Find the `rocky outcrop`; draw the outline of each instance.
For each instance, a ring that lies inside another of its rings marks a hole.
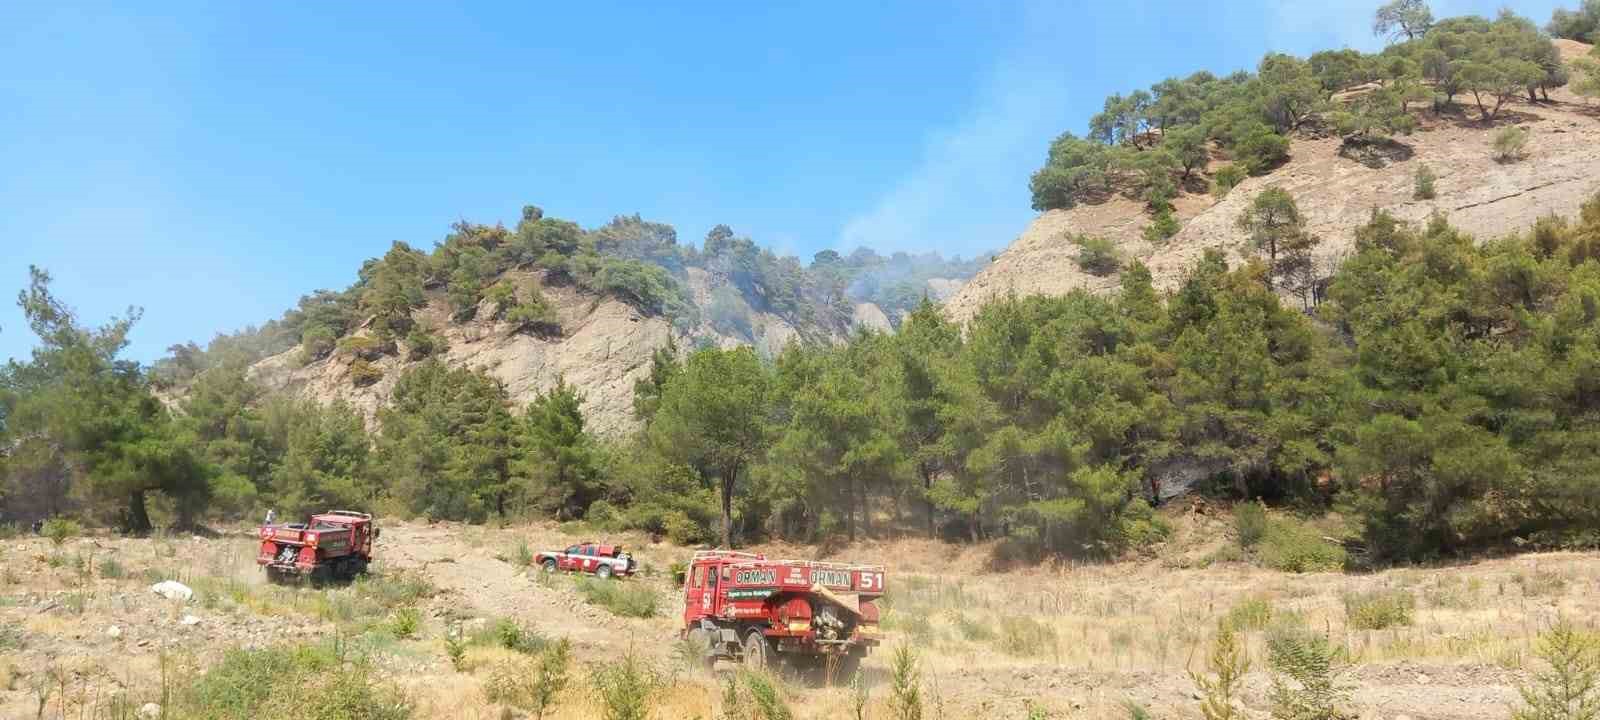
[[[893,327],[889,318],[879,306],[873,303],[859,303],[853,308],[852,328],[861,328],[878,332],[893,332]]]
[[[674,331],[666,318],[646,317],[627,304],[611,299],[598,299],[567,287],[545,286],[544,295],[555,306],[561,328],[560,334],[547,336],[518,331],[507,323],[490,319],[493,310],[485,302],[473,320],[452,323],[443,297],[436,297],[414,315],[417,322],[443,336],[450,346],[441,358],[454,366],[478,369],[503,382],[514,401],[522,406],[563,378],[584,395],[584,410],[592,428],[602,434],[616,436],[636,427],[631,408],[633,382],[647,373],[654,350],[667,344]],[[350,376],[351,358],[340,353],[301,367],[297,348],[255,364],[250,375],[269,389],[286,391],[324,403],[343,401],[358,409],[372,424],[405,369],[416,363],[388,355],[372,363],[383,372],[382,378],[369,386],[357,387]],[[537,273],[514,273],[513,280],[537,279]]]
[[[1158,247],[1140,237],[1148,218],[1140,203],[1119,196],[1103,203],[1043,213],[1004,251],[946,304],[948,314],[958,321],[967,322],[986,301],[1007,294],[1061,294],[1080,288],[1102,293],[1116,288],[1116,277],[1094,277],[1080,270],[1075,261],[1078,249],[1067,240],[1074,233],[1101,235],[1115,241],[1124,259],[1138,259],[1149,265],[1158,288],[1174,289],[1206,249],[1222,249],[1236,262],[1255,253],[1235,223],[1242,210],[1264,189],[1279,186],[1294,196],[1311,232],[1322,238],[1318,263],[1329,269],[1353,249],[1353,230],[1368,220],[1374,208],[1382,208],[1405,220],[1422,221],[1436,212],[1483,240],[1527,229],[1540,215],[1574,214],[1581,203],[1600,190],[1600,107],[1587,105],[1563,91],[1555,91],[1551,103],[1509,105],[1492,127],[1478,122],[1476,109],[1441,117],[1425,114],[1420,131],[1397,139],[1411,156],[1376,169],[1339,155],[1339,138],[1295,140],[1290,162],[1266,175],[1246,180],[1219,202],[1206,195],[1184,195],[1176,207],[1183,229]],[[1525,159],[1507,164],[1495,161],[1489,152],[1493,134],[1512,123],[1530,132]],[[1437,174],[1435,199],[1412,200],[1415,171],[1425,163]]]
[[[597,297],[567,285],[549,284],[543,271],[508,271],[503,278],[521,287],[537,282],[556,311],[560,332],[532,333],[494,318],[494,309],[484,300],[471,320],[452,319],[444,294],[433,292],[426,306],[413,312],[413,321],[444,338],[449,348],[438,357],[450,365],[482,371],[503,383],[515,404],[522,407],[562,378],[584,396],[584,411],[591,430],[615,438],[639,427],[632,411],[633,383],[648,374],[652,354],[671,340],[682,350],[704,342],[727,348],[750,344],[768,358],[807,335],[775,313],[750,311],[750,337],[721,333],[704,318],[692,326],[676,326],[665,317],[644,315],[630,305],[608,297]],[[268,390],[286,392],[322,403],[344,402],[357,409],[374,428],[379,409],[389,402],[399,378],[418,361],[407,360],[404,342],[393,352],[369,363],[382,374],[372,383],[358,386],[352,374],[354,358],[341,352],[302,366],[298,347],[255,363],[249,375]],[[710,306],[711,288],[719,281],[697,267],[688,269],[688,286],[700,308]],[[856,307],[857,322],[886,331],[890,322],[874,304]],[[815,327],[810,331],[822,338],[843,336]],[[353,333],[359,336],[370,332],[364,327]]]

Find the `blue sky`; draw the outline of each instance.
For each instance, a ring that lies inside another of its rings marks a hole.
[[[0,4],[0,326],[0,357],[24,357],[34,341],[10,299],[33,263],[51,270],[57,292],[93,324],[132,304],[145,308],[129,356],[153,361],[168,345],[274,318],[305,292],[348,286],[361,262],[399,239],[428,249],[453,220],[510,221],[525,203],[590,226],[634,211],[677,227],[681,241],[697,241],[717,222],[803,259],[827,247],[974,253],[1003,247],[1031,220],[1026,183],[1054,134],[1081,129],[1106,95],[1203,68],[1221,72],[1252,66],[1265,51],[1376,46],[1367,29],[1374,2],[923,2],[759,3],[322,3]],[[1435,14],[1492,13],[1502,2],[1434,2]],[[1541,23],[1555,4],[1543,0],[1515,6]]]

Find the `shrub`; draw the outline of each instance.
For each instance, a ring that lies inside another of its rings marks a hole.
[[[769,673],[741,670],[725,679],[723,689],[723,720],[793,720],[794,716],[783,696],[780,683]]]
[[[1513,720],[1583,719],[1590,720],[1600,716],[1600,642],[1592,634],[1581,632],[1564,617],[1540,636],[1535,653],[1549,666],[1534,674],[1531,682],[1518,688],[1524,707],[1513,711]]]
[[[1242,562],[1247,559],[1244,550],[1238,545],[1229,544],[1219,547],[1201,561],[1201,567],[1208,567],[1213,564],[1227,562]]]
[[[21,534],[20,526],[16,523],[10,522],[0,522],[0,540],[9,540],[14,539]]]
[[[1021,656],[1036,656],[1055,649],[1057,637],[1055,629],[1049,625],[1029,617],[1021,616],[1007,616],[1000,619],[998,647],[1008,653]]]
[[[654,693],[663,685],[662,679],[654,669],[630,651],[619,660],[599,666],[592,675],[592,683],[600,698],[605,720],[647,720],[651,713]]]
[[[491,702],[502,702],[533,713],[535,718],[542,718],[556,703],[556,697],[568,686],[571,656],[571,641],[562,639],[545,647],[532,663],[509,661],[497,665],[484,685],[485,696]]]
[[[515,565],[526,568],[533,565],[535,554],[526,539],[520,539],[518,543],[512,560]]]
[[[534,711],[536,718],[542,718],[545,712],[555,704],[556,697],[565,689],[569,681],[569,673],[571,661],[571,644],[567,639],[563,638],[541,652],[540,656],[529,685],[530,702],[529,709]]]
[[[1091,275],[1104,276],[1115,273],[1119,268],[1121,263],[1114,243],[1105,237],[1082,235],[1069,236],[1069,242],[1079,247],[1076,263],[1080,268]]]
[[[1205,720],[1234,720],[1245,716],[1234,707],[1235,699],[1240,693],[1244,676],[1248,671],[1250,663],[1247,654],[1236,633],[1226,622],[1221,622],[1213,639],[1211,652],[1207,660],[1208,674],[1190,673],[1191,681],[1196,685],[1201,714]]]
[[[1148,208],[1155,213],[1172,210],[1171,200],[1177,196],[1177,190],[1169,177],[1163,172],[1158,174],[1145,190],[1144,197]]]
[[[665,533],[669,540],[678,545],[697,545],[711,540],[713,536],[712,530],[704,524],[696,521],[686,513],[680,510],[673,510],[666,513],[663,517],[663,524]]]
[[[400,572],[389,574],[374,574],[362,576],[351,587],[355,594],[364,599],[373,601],[386,608],[393,608],[415,604],[435,594],[436,588],[422,575],[409,572]]]
[[[1254,546],[1266,536],[1268,528],[1268,521],[1264,505],[1259,502],[1243,502],[1235,505],[1233,509],[1234,524],[1240,546],[1247,548]]]
[[[412,607],[405,607],[397,611],[390,625],[390,630],[396,638],[405,639],[414,636],[421,627],[421,616],[417,609]]]
[[[9,623],[0,626],[0,650],[19,651],[25,648],[27,639],[21,627]]]
[[[1248,129],[1235,143],[1233,152],[1236,163],[1241,165],[1251,174],[1260,174],[1266,172],[1286,159],[1288,155],[1289,141],[1283,136],[1274,132],[1264,125],[1257,125]]]
[[[1498,132],[1494,137],[1492,143],[1494,159],[1503,163],[1516,161],[1522,159],[1529,136],[1528,132],[1519,127],[1509,126]]]
[[[326,357],[335,349],[337,339],[333,330],[320,324],[309,324],[302,330],[301,337],[302,350],[299,356],[299,360],[302,365],[306,365]]]
[[[659,600],[656,591],[642,584],[616,581],[608,581],[585,577],[576,578],[576,588],[589,604],[602,606],[615,615],[626,617],[648,618],[656,616]]]
[[[1149,223],[1142,231],[1143,238],[1152,244],[1161,244],[1178,233],[1181,228],[1170,208],[1165,208],[1156,212]]]
[[[475,635],[470,644],[490,644],[525,654],[532,654],[541,651],[548,643],[543,636],[535,631],[524,628],[514,620],[509,618],[500,618]]]
[[[1415,172],[1413,198],[1419,200],[1433,199],[1435,195],[1435,185],[1436,175],[1428,165],[1422,163]]]
[[[896,720],[921,720],[923,711],[920,684],[921,680],[918,659],[915,651],[908,645],[902,644],[895,649],[891,665],[891,682],[889,703],[890,717]]]
[[[907,638],[920,644],[925,644],[933,640],[935,632],[930,620],[924,612],[911,612],[896,610],[890,610],[884,616],[884,628],[901,631]]]
[[[858,669],[852,676],[849,681],[851,716],[854,720],[866,720],[866,708],[870,700],[870,689],[866,682],[863,674]]]
[[[508,310],[516,305],[517,300],[515,287],[510,281],[502,280],[489,287],[483,295],[494,307],[495,317],[503,316]]]
[[[1325,637],[1309,630],[1295,627],[1277,627],[1269,634],[1267,644],[1269,665],[1272,671],[1271,685],[1268,693],[1274,718],[1314,720],[1347,717],[1342,708],[1349,701],[1350,689],[1336,674],[1336,651]]]
[[[537,652],[545,646],[545,638],[536,631],[524,628],[514,620],[507,618],[500,618],[493,626],[493,635],[495,643],[502,648],[524,653],[530,653]]]
[[[109,557],[102,559],[99,565],[99,572],[101,578],[108,579],[119,579],[125,576],[126,572],[122,565],[114,558]]]
[[[371,362],[379,359],[392,348],[387,344],[372,336],[361,336],[351,335],[340,339],[337,344],[338,350],[343,353]]]
[[[1341,570],[1348,558],[1343,547],[1325,539],[1313,529],[1303,523],[1290,519],[1270,521],[1257,553],[1258,557],[1265,566],[1282,571],[1298,573]]]
[[[1431,606],[1461,609],[1474,609],[1480,606],[1480,594],[1482,587],[1482,580],[1473,577],[1470,581],[1464,581],[1457,575],[1442,575],[1435,581],[1434,586],[1424,591],[1424,598]]]
[[[165,717],[194,718],[198,720],[244,720],[261,717],[293,716],[321,720],[402,720],[412,716],[412,705],[402,692],[374,680],[368,662],[362,657],[348,657],[340,645],[287,645],[259,650],[233,650],[195,682],[173,694],[173,701],[165,709]]]
[[[55,547],[59,548],[64,545],[67,540],[76,537],[81,534],[82,530],[81,526],[73,520],[56,517],[45,521],[41,529],[41,534],[48,539]]]
[[[357,387],[364,387],[372,385],[381,380],[384,374],[382,370],[374,366],[367,360],[358,358],[350,364],[349,376],[353,385]]]
[[[1347,617],[1347,624],[1351,629],[1368,630],[1378,630],[1411,624],[1416,599],[1409,591],[1401,589],[1344,594],[1343,601]]]
[[[1567,584],[1566,578],[1558,573],[1542,570],[1537,570],[1531,573],[1518,572],[1512,577],[1520,589],[1523,595],[1527,597],[1560,595],[1564,592]]]
[[[1244,168],[1235,163],[1219,167],[1213,177],[1212,193],[1219,198],[1225,197],[1236,185],[1244,180],[1248,175]]]
[[[1259,630],[1265,628],[1272,619],[1273,611],[1271,603],[1263,598],[1247,598],[1234,605],[1228,612],[1225,623],[1230,630],[1239,632],[1251,630]]]
[[[956,614],[954,621],[955,627],[962,638],[970,642],[983,642],[993,640],[995,636],[994,630],[987,624],[979,620],[972,620],[962,614]]]
[[[533,330],[550,331],[559,330],[558,317],[553,307],[548,304],[536,288],[534,288],[530,299],[519,303],[506,314],[506,320],[520,330],[529,329]]]
[[[454,670],[461,673],[465,667],[465,656],[467,645],[462,629],[458,623],[445,633],[444,641],[447,655]]]
[[[415,329],[408,334],[406,338],[408,349],[408,358],[413,361],[420,361],[440,353],[447,349],[448,344],[443,337],[437,334],[420,329]]]

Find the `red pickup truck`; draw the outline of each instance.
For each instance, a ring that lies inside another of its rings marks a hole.
[[[537,553],[534,562],[548,572],[565,571],[591,573],[603,579],[615,576],[626,576],[634,574],[637,569],[637,562],[619,546],[586,542],[571,546],[562,551],[549,551]]]
[[[340,510],[313,515],[307,523],[268,524],[257,529],[260,540],[257,562],[266,569],[269,580],[280,581],[289,577],[308,577],[315,580],[349,579],[366,572],[372,558],[372,546],[380,531],[374,526],[371,514]]]

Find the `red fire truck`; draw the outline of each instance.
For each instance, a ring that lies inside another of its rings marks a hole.
[[[291,576],[304,576],[315,580],[348,579],[365,572],[372,558],[372,545],[379,533],[370,514],[339,510],[313,515],[307,523],[267,524],[257,529],[261,543],[256,561],[266,569],[269,580],[279,581]]]
[[[870,648],[880,643],[878,608],[874,602],[884,594],[885,572],[882,566],[860,564],[768,559],[758,554],[718,550],[696,552],[684,577],[685,607],[683,635],[704,650],[708,667],[718,659],[738,660],[754,668],[787,665],[800,670],[827,669],[833,678],[852,677]]]

